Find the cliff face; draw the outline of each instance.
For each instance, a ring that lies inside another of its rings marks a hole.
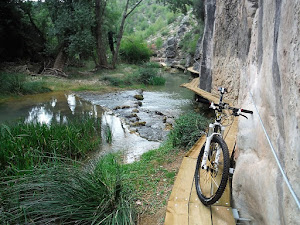
[[[296,224],[300,222],[299,210],[286,185],[275,161],[251,99],[251,93],[267,132],[278,156],[281,164],[297,196],[300,197],[300,175],[299,171],[300,159],[300,41],[300,1],[278,0],[206,0],[206,8],[215,6],[215,10],[205,11],[214,15],[207,15],[212,19],[206,26],[212,28],[212,34],[208,42],[203,41],[202,52],[200,56],[201,67],[200,74],[200,87],[215,92],[218,86],[229,87],[229,97],[234,101],[236,105],[254,111],[254,115],[248,119],[240,118],[238,138],[237,144],[239,149],[237,157],[236,170],[233,179],[233,198],[236,208],[240,210],[242,217],[250,218],[254,224]],[[209,35],[207,31],[203,35]]]

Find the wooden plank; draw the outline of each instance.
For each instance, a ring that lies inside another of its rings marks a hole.
[[[187,69],[183,66],[178,64],[176,65],[175,65],[172,67],[183,70]]]
[[[206,139],[206,137],[204,134],[202,137],[198,139],[198,140],[191,149],[187,152],[186,157],[189,157],[197,159],[201,149]]]
[[[212,206],[211,208],[212,218],[212,224],[215,225],[234,225],[236,224],[233,216],[232,209],[229,207],[216,206]]]
[[[188,201],[190,194],[192,186],[195,168],[196,166],[196,159],[185,157],[184,158],[180,168],[173,187],[172,192],[170,196],[169,201]]]
[[[184,157],[173,187],[172,192],[168,201],[166,217],[165,222],[166,225],[177,224],[179,225],[184,224],[188,224],[188,203],[190,196],[193,180],[196,163],[196,159]]]
[[[211,217],[211,212],[210,207],[208,207],[202,204],[202,202],[200,201],[196,192],[195,186],[195,182],[193,180],[193,185],[189,201],[189,224],[192,225],[208,225],[212,224]]]
[[[193,91],[197,94],[209,100],[210,101],[217,103],[219,103],[219,101],[220,97],[212,94],[199,88],[199,78],[195,78],[189,83],[182,84],[181,87],[185,87]],[[230,101],[226,100],[223,101],[227,103],[230,105],[232,105]]]
[[[221,206],[230,207],[231,205],[231,194],[229,181],[228,179],[226,187],[224,191],[224,192],[219,200],[214,204],[212,205],[217,206]]]
[[[188,224],[191,225],[210,225],[212,224],[211,213],[210,207],[208,207],[204,206],[201,202],[197,203],[189,203],[189,220]]]
[[[235,117],[233,122],[232,125],[225,130],[225,141],[228,147],[228,149],[231,156],[231,154],[235,144],[237,132],[238,132],[238,117]]]
[[[191,67],[187,68],[188,71],[195,74],[199,74],[199,71],[194,70],[193,67]]]
[[[167,64],[162,62],[160,62],[160,65],[163,67],[167,67]]]
[[[179,225],[188,224],[188,202],[170,201],[169,200],[167,208],[165,221],[165,225]]]

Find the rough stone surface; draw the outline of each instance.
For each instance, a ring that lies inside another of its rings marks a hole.
[[[165,59],[165,63],[169,66],[171,67],[175,67],[178,65],[182,65],[186,68],[191,66],[194,63],[191,59],[190,54],[181,50],[179,44],[180,42],[184,37],[186,33],[190,32],[193,26],[192,25],[197,23],[197,22],[192,14],[191,10],[187,15],[182,18],[179,25],[175,30],[176,32],[165,41],[163,45],[162,55],[158,54],[160,56]]]
[[[209,49],[202,41],[202,56],[211,56],[209,64],[205,63],[206,69],[211,69],[211,88],[213,93],[218,86],[226,86],[230,92],[228,96],[238,106],[255,111],[248,119],[240,118],[237,144],[239,148],[235,173],[233,179],[233,194],[234,206],[239,210],[242,217],[250,218],[253,225],[294,224],[299,224],[300,219],[299,210],[286,185],[276,163],[260,123],[259,118],[251,99],[251,93],[267,132],[278,156],[281,164],[297,196],[300,197],[300,175],[299,171],[300,157],[300,105],[300,1],[278,0],[216,0],[215,12],[210,16],[214,18],[213,25],[212,45]],[[200,79],[207,90],[210,79],[206,71],[201,70]],[[214,0],[210,0],[205,3],[210,4]],[[205,32],[206,38],[210,35]],[[211,27],[210,23],[205,25]]]

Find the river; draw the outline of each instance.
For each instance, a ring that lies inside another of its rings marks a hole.
[[[164,141],[176,118],[181,114],[192,109],[193,105],[192,103],[193,95],[189,90],[179,87],[183,83],[188,82],[189,76],[181,73],[175,74],[165,73],[163,76],[167,79],[166,85],[147,88],[147,91],[139,90],[134,90],[103,94],[92,92],[73,93],[69,92],[54,92],[42,94],[23,96],[0,104],[0,123],[4,123],[14,121],[18,119],[27,122],[36,122],[50,124],[54,121],[62,123],[67,122],[70,118],[80,116],[87,112],[94,116],[101,117],[103,129],[107,127],[111,130],[112,136],[112,143],[102,141],[98,151],[90,155],[89,159],[96,159],[108,152],[115,152],[119,151],[123,152],[125,162],[129,163],[138,159],[145,152],[157,148]],[[138,94],[142,95],[143,99],[137,100],[134,96]],[[105,136],[105,131],[101,133]]]

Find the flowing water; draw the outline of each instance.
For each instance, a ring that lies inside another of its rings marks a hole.
[[[154,87],[150,90],[145,91],[137,90],[124,91],[116,93],[101,94],[85,92],[76,94],[59,92],[34,95],[19,97],[18,99],[0,104],[0,123],[12,121],[20,119],[26,122],[36,122],[50,124],[54,121],[59,122],[66,122],[73,117],[77,117],[86,113],[95,116],[101,117],[103,129],[109,128],[112,135],[112,142],[108,144],[105,140],[106,131],[102,132],[102,142],[99,151],[90,155],[89,159],[96,159],[104,153],[122,151],[126,162],[132,162],[145,152],[157,148],[166,137],[167,133],[174,123],[175,118],[186,111],[192,109],[192,99],[193,95],[190,91],[179,87],[183,82],[188,82],[188,76],[183,74],[164,74],[167,81],[164,86]],[[134,96],[140,93],[144,99],[138,101]]]

